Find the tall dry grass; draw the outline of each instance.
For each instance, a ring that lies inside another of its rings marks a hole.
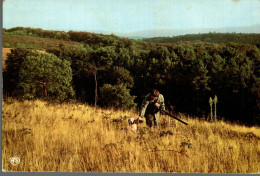
[[[53,105],[47,103],[39,100],[33,101],[19,101],[8,99],[3,102],[3,124],[2,139],[3,149],[2,153],[3,169],[7,171],[48,171],[71,172],[75,171],[90,172],[169,172],[192,173],[196,172],[205,173],[258,173],[260,170],[260,148],[259,143],[260,135],[260,131],[259,127],[249,127],[232,124],[228,124],[222,121],[211,123],[202,120],[189,118],[182,116],[181,118],[190,124],[187,126],[165,116],[161,116],[159,129],[152,131],[146,127],[145,123],[140,124],[137,133],[127,130],[127,119],[130,117],[137,117],[137,113],[130,111],[116,111],[112,109],[107,110],[101,109],[95,109],[86,105],[77,103]],[[9,163],[9,159],[16,156],[20,158],[20,163],[15,166]]]

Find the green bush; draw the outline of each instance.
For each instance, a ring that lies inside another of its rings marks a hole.
[[[59,59],[58,57],[52,54],[46,53],[32,52],[28,54],[23,62],[19,71],[19,83],[18,88],[19,94],[22,99],[26,99],[43,98],[50,100],[64,101],[64,100],[73,98],[74,92],[71,84],[72,78],[72,71],[70,65],[68,61]]]
[[[17,43],[16,47],[19,48],[27,48],[25,44],[23,43]]]
[[[131,96],[130,94],[130,90],[126,88],[126,86],[122,84],[113,86],[114,85],[108,84],[104,84],[103,87],[100,88],[100,94],[99,105],[103,107],[113,107],[117,109],[117,108],[128,109],[135,108],[136,106],[136,104],[134,102],[135,96]]]
[[[10,48],[12,46],[8,43],[3,43],[3,47],[6,48]]]
[[[17,90],[17,86],[19,82],[19,71],[23,62],[30,51],[30,50],[22,48],[13,48],[15,49],[11,49],[11,52],[7,54],[7,58],[5,62],[6,64],[6,69],[3,73],[3,83],[4,81],[3,87],[3,91],[5,95],[13,96],[17,96],[15,94],[15,90]]]

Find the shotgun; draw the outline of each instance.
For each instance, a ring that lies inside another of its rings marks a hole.
[[[186,125],[189,125],[187,123],[179,119],[175,116],[172,114],[161,109],[161,113],[162,112],[167,115],[181,122]]]

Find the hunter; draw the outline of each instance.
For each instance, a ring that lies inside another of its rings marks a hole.
[[[140,114],[138,118],[138,120],[141,118],[145,117],[146,121],[146,124],[150,127],[157,127],[161,112],[163,115],[164,113],[160,111],[163,110],[165,111],[165,107],[164,98],[162,94],[160,94],[158,90],[154,89],[149,94],[145,96],[145,98],[142,103],[141,108]]]

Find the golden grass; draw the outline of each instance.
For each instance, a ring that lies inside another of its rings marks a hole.
[[[128,111],[116,111],[112,109],[95,109],[86,105],[77,103],[53,105],[47,103],[39,100],[33,101],[19,101],[8,99],[3,102],[3,129],[2,137],[3,149],[2,154],[3,169],[7,171],[32,171],[87,172],[146,172],[215,173],[258,173],[260,170],[260,148],[259,143],[260,135],[260,131],[259,127],[248,127],[231,124],[228,124],[222,121],[211,123],[197,119],[193,119],[183,116],[180,117],[190,124],[187,126],[175,120],[165,116],[161,116],[159,129],[154,131],[149,130],[144,123],[140,124],[137,132],[132,132],[127,129],[127,119],[130,117],[137,117],[136,112]],[[9,162],[9,158],[17,156],[21,161],[19,165],[14,166]]]

